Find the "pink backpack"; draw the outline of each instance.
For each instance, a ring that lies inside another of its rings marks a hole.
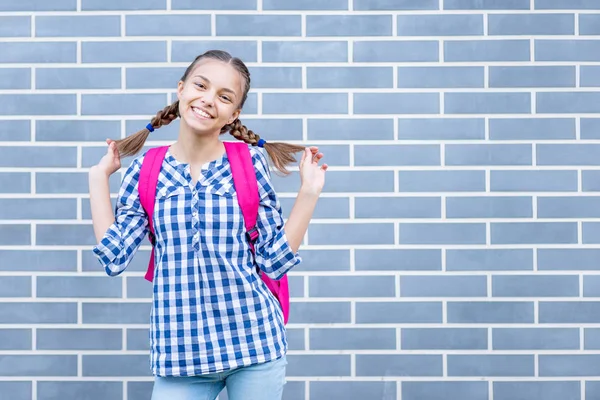
[[[255,227],[258,213],[259,201],[258,187],[256,175],[248,146],[242,142],[224,142],[228,159],[231,166],[234,186],[238,196],[238,202],[242,211],[246,229],[250,238],[250,247],[254,253],[254,242],[258,236],[258,232]],[[139,181],[139,192],[141,204],[148,216],[151,243],[154,245],[154,229],[151,216],[153,215],[158,178],[168,145],[150,149],[146,154],[141,167]],[[289,311],[289,292],[287,276],[285,275],[279,280],[272,280],[260,270],[261,278],[280,303],[284,317],[284,323],[288,323]],[[154,274],[154,250],[153,246],[145,279],[152,282]]]

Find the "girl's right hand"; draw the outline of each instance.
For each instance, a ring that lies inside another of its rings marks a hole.
[[[110,176],[121,168],[121,164],[120,155],[117,148],[115,140],[107,139],[106,141],[108,145],[107,152],[101,159],[94,169],[96,169],[106,174],[106,176]]]

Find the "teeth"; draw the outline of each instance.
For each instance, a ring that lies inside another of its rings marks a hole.
[[[206,113],[201,110],[196,108],[192,108],[193,111],[197,114],[203,117],[208,118],[213,118],[208,114]]]

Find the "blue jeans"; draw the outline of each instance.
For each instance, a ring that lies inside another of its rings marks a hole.
[[[188,377],[155,377],[154,387],[151,400],[214,400],[226,386],[228,400],[281,400],[285,379],[287,361],[285,356],[280,359],[265,363],[236,369],[220,373]]]

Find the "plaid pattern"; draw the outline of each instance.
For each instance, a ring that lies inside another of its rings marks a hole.
[[[197,184],[193,185],[188,165],[179,162],[167,151],[158,182],[154,219],[156,237],[155,270],[150,330],[151,363],[153,374],[161,376],[187,376],[219,372],[238,367],[274,360],[285,354],[287,346],[282,312],[278,303],[256,272],[256,264],[271,278],[278,279],[302,260],[291,250],[284,232],[280,205],[270,181],[270,173],[266,159],[259,149],[251,147],[252,159],[257,173],[260,201],[257,228],[259,232],[253,257],[247,238],[226,153],[222,158],[203,165]],[[149,231],[137,188],[143,155],[133,160],[124,177],[117,202],[115,223],[110,227],[101,241],[93,250],[108,274],[114,277],[125,270]]]

